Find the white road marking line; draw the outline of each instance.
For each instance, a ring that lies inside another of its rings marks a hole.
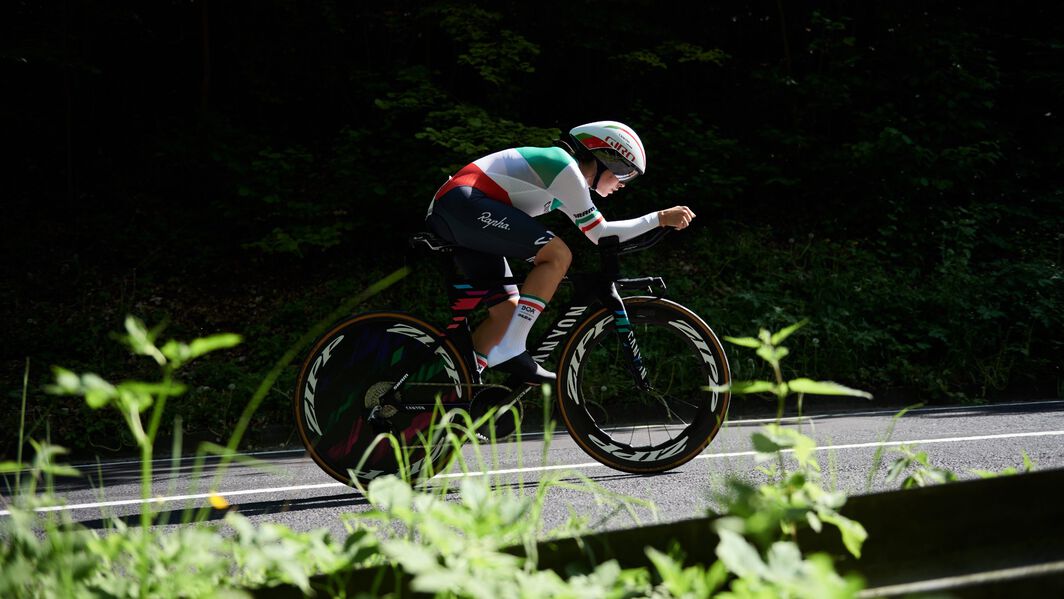
[[[971,406],[926,407],[911,410],[907,413],[977,410],[988,410],[1023,406],[1063,404],[1064,400],[1047,400],[1045,401],[1019,402]],[[814,420],[820,418],[832,418],[857,416],[895,415],[900,409],[874,410],[854,412],[837,412],[784,417],[781,422],[792,422]],[[307,451],[303,448],[288,449],[219,455],[208,455],[207,459],[218,459],[225,457],[254,456],[284,454],[301,454]],[[141,464],[140,460],[90,462],[71,465],[75,468],[82,469],[92,467],[106,467],[124,465]],[[724,424],[746,424],[775,422],[776,418],[765,418],[761,419],[730,419]],[[544,436],[541,432],[522,433],[521,438],[534,438]],[[174,460],[170,457],[153,459],[151,463],[169,463]],[[179,457],[180,462],[194,460],[195,456]],[[625,430],[626,426],[607,429],[608,430]],[[20,472],[28,472],[31,468],[24,468]],[[565,433],[563,428],[559,433]]]
[[[1064,436],[1064,430],[1002,434],[898,441],[845,444],[818,447],[817,451],[929,444],[994,440],[1051,436]],[[212,493],[196,494],[166,497],[160,496],[149,500],[135,499],[36,508],[36,512],[63,511],[152,503],[156,504],[193,499],[207,499]],[[606,467],[598,462],[586,462],[588,463],[505,469],[483,472],[438,474],[435,478],[455,478],[472,477],[565,470],[573,470]],[[292,491],[345,487],[341,482],[231,491],[221,491],[212,494],[224,497],[259,494],[271,494]],[[752,456],[757,454],[756,450],[724,453],[704,454],[699,455],[694,459],[709,459]],[[0,516],[10,515],[10,510],[0,510]]]
[[[951,405],[939,407],[917,407],[907,413],[914,414],[921,412],[949,412],[993,410],[1032,405],[1050,405],[1064,403],[1064,399],[1053,399],[1044,401],[1020,401],[1009,403],[995,403],[983,405]],[[824,418],[838,418],[850,416],[893,416],[903,409],[895,410],[870,410],[862,412],[829,412],[822,414],[807,414],[800,416],[783,416],[782,422],[794,422]],[[247,453],[231,453],[224,455],[207,455],[207,460],[218,460],[222,457],[231,457],[263,455],[292,454],[307,453],[302,447],[291,449],[279,449],[267,451],[251,451]],[[98,466],[119,466],[140,464],[139,459],[115,462],[87,462],[83,464],[73,464],[72,467],[81,469]],[[731,422],[735,425],[756,425],[763,422],[775,422],[777,418],[734,418],[725,422],[726,428]],[[168,464],[173,461],[172,457],[156,457],[152,464]],[[521,438],[534,438],[544,436],[541,432],[521,433]],[[187,455],[179,458],[180,462],[195,460],[196,455]],[[617,431],[625,430],[627,427],[616,427],[608,430]],[[22,468],[23,473],[31,468]]]

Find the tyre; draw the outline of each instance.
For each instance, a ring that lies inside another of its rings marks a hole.
[[[730,399],[730,393],[704,390],[705,386],[729,384],[730,372],[726,356],[716,335],[696,314],[674,302],[650,297],[628,297],[623,301],[654,391],[648,392],[637,389],[625,364],[627,358],[613,323],[613,314],[603,307],[578,325],[564,347],[558,368],[558,406],[564,422],[574,440],[594,459],[612,468],[633,473],[654,473],[676,468],[697,456],[715,437],[726,417]]]
[[[467,365],[449,339],[437,346],[441,333],[431,325],[415,317],[400,313],[367,313],[353,316],[335,325],[314,344],[299,372],[294,398],[295,420],[301,438],[311,457],[326,473],[345,484],[354,485],[356,480],[364,485],[378,476],[401,472],[392,443],[376,440],[379,431],[367,422],[367,417],[382,395],[405,373],[414,368],[399,394],[403,404],[424,406],[420,411],[387,414],[393,432],[403,449],[404,461],[411,479],[437,472],[451,455],[450,446],[440,441],[439,426],[453,408],[468,409],[471,379]],[[444,410],[434,409],[437,399]]]

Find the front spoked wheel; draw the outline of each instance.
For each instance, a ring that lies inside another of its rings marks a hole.
[[[571,435],[584,451],[603,464],[622,471],[637,473],[663,472],[678,467],[700,454],[716,435],[725,419],[730,399],[730,393],[704,390],[705,386],[724,385],[730,383],[730,371],[725,353],[716,335],[697,315],[675,302],[652,297],[628,297],[623,301],[653,388],[649,393],[636,388],[625,362],[630,361],[613,326],[613,316],[606,308],[595,312],[577,327],[563,351],[558,370],[558,392],[559,410]]]
[[[351,486],[356,480],[364,485],[379,476],[405,471],[412,479],[436,472],[445,464],[453,449],[440,432],[455,407],[468,410],[472,388],[468,367],[453,344],[448,340],[438,343],[441,333],[428,323],[404,313],[368,313],[354,316],[337,324],[316,342],[300,370],[294,397],[295,418],[298,432],[310,456],[329,475]],[[402,376],[407,376],[399,398],[403,404],[421,409],[398,411],[394,406],[381,408],[390,431],[383,431],[368,418],[383,396]],[[397,443],[377,438],[380,432],[391,432]]]

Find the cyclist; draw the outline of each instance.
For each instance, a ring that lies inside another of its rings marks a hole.
[[[605,198],[645,172],[647,158],[641,140],[631,128],[617,121],[600,121],[573,127],[566,139],[556,141],[552,148],[524,147],[507,149],[484,156],[459,170],[436,193],[425,216],[428,227],[436,234],[461,248],[453,254],[457,267],[467,278],[494,279],[513,276],[505,257],[526,259],[534,264],[520,293],[513,284],[488,291],[484,301],[489,315],[473,333],[478,373],[489,367],[513,374],[531,384],[554,382],[557,376],[535,363],[525,346],[528,332],[557,289],[573,258],[567,244],[532,218],[557,209],[565,213],[591,241],[597,244],[600,237],[616,235],[622,242],[662,225],[684,230],[696,215],[686,206],[677,206],[624,221],[607,221],[593,203],[590,190]]]

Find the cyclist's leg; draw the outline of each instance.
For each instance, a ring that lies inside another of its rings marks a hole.
[[[453,189],[434,202],[433,210],[426,218],[427,226],[443,239],[463,246],[455,251],[453,255],[455,265],[459,273],[469,279],[489,280],[511,277],[512,272],[505,258],[506,253],[497,247],[488,247],[476,232],[471,232],[467,221],[475,217],[476,210],[469,206],[474,191],[472,187],[464,186]],[[489,289],[481,305],[488,310],[488,319],[473,332],[474,346],[478,352],[487,353],[501,338],[517,304],[519,292],[516,285],[502,285]]]
[[[507,286],[506,295],[501,297],[497,291],[492,293],[485,302],[488,307],[488,318],[480,324],[473,334],[474,347],[478,353],[478,359],[489,356],[493,350],[505,341],[512,346],[509,350],[504,344],[501,355],[498,351],[487,362],[492,365],[502,362],[524,351],[528,332],[533,321],[520,317],[517,313],[520,297],[515,286]],[[527,315],[533,308],[528,306],[529,298],[540,298],[544,304],[550,301],[570,265],[572,256],[566,244],[559,238],[553,238],[534,257],[535,265],[526,278],[521,295],[525,297],[526,304],[524,310]],[[460,262],[459,268],[470,278],[497,278],[501,276],[513,276],[504,259],[505,275],[500,275],[493,269],[492,256],[469,251],[460,257],[456,254],[456,262]],[[538,311],[531,314],[538,316]]]
[[[489,289],[482,305],[488,309],[488,317],[472,332],[473,343],[481,368],[486,365],[486,358],[491,349],[497,345],[502,338],[518,304],[519,293],[516,285],[506,285]],[[455,252],[454,259],[458,270],[465,276],[471,279],[488,280],[513,276],[512,272],[505,258],[463,248]]]
[[[491,255],[516,257],[532,261],[535,265],[526,280],[525,289],[501,340],[488,355],[488,365],[500,365],[515,359],[519,360],[517,371],[533,375],[536,380],[549,381],[554,379],[552,374],[539,368],[531,359],[525,348],[527,335],[539,314],[553,295],[571,261],[571,254],[565,244],[527,214],[507,204],[497,201],[471,187],[457,187],[435,201],[430,219],[442,221],[454,241],[467,248]],[[497,321],[489,325],[491,332],[500,328]],[[503,309],[498,309],[496,318],[502,317]]]
[[[488,355],[488,366],[496,366],[526,353],[527,336],[539,315],[553,296],[559,284],[571,263],[572,255],[566,244],[560,238],[554,237],[535,255],[535,265],[527,277],[521,293],[519,304],[511,319],[504,336]]]
[[[473,333],[474,346],[479,355],[487,356],[505,340],[514,346],[501,354],[497,353],[489,359],[489,364],[495,365],[524,351],[528,332],[531,327],[532,322],[519,317],[516,312],[519,302],[519,298],[514,287],[514,293],[501,302],[489,302],[488,318]],[[551,300],[572,261],[571,251],[561,238],[554,237],[534,257],[535,265],[526,278],[521,294],[528,297],[541,298],[545,304]],[[512,276],[507,263],[505,276]],[[485,275],[472,275],[467,273],[467,277],[481,277]],[[506,339],[506,334],[510,334],[510,339]],[[510,326],[514,322],[518,326]],[[462,271],[469,271],[468,267]]]

